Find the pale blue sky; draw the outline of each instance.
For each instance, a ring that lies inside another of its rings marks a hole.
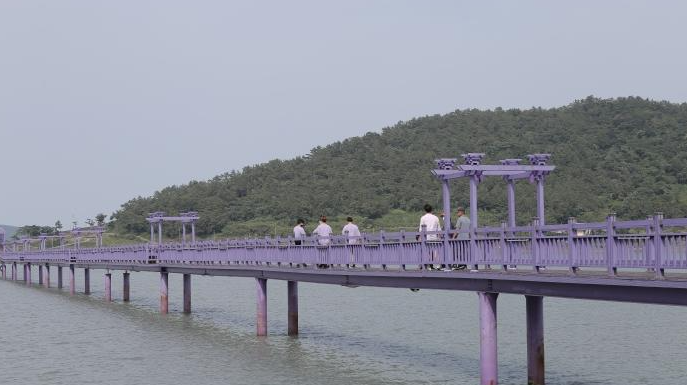
[[[165,186],[210,178],[220,173],[276,158],[288,158],[309,152],[312,147],[372,131],[418,116],[468,108],[560,106],[592,94],[602,97],[634,95],[677,102],[687,102],[686,4],[679,1],[507,1],[499,2],[419,1],[182,1],[4,0],[0,2],[0,156],[7,170],[0,184],[0,223],[16,225],[82,221],[101,211],[109,214],[130,198],[149,195]]]

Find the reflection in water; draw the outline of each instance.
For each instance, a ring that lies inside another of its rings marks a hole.
[[[422,290],[416,293],[401,289],[355,288],[310,284],[300,284],[300,337],[286,337],[286,282],[269,281],[269,337],[255,338],[255,281],[245,278],[193,277],[193,315],[181,314],[181,276],[170,275],[170,315],[158,315],[158,276],[151,273],[132,273],[132,303],[104,303],[99,271],[93,271],[91,277],[93,294],[69,296],[68,292],[0,281],[0,351],[2,355],[1,381],[22,384],[147,384],[151,383],[204,384],[475,384],[479,375],[479,354],[477,301],[475,293]],[[547,374],[549,384],[639,384],[680,383],[687,372],[687,360],[680,349],[687,344],[684,322],[687,308],[551,299],[545,299]],[[499,299],[499,345],[501,384],[523,384],[526,379],[524,298],[503,294]],[[113,274],[113,298],[121,299],[121,272]]]

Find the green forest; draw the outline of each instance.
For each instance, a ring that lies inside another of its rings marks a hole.
[[[202,237],[233,236],[258,236],[288,233],[298,217],[306,219],[310,231],[321,214],[329,216],[336,232],[347,215],[353,215],[365,230],[415,228],[424,203],[440,206],[440,183],[429,174],[436,158],[457,157],[466,152],[486,152],[485,163],[497,163],[500,159],[522,157],[531,153],[552,153],[550,164],[558,166],[546,182],[547,223],[564,222],[573,215],[580,221],[601,221],[609,212],[616,212],[619,219],[637,219],[661,210],[668,217],[687,216],[687,104],[654,101],[636,97],[605,99],[589,97],[558,108],[459,110],[446,114],[420,117],[356,137],[312,149],[310,153],[290,160],[275,160],[222,174],[207,181],[193,181],[184,185],[167,187],[149,197],[139,197],[126,202],[112,217],[111,228],[119,234],[140,235],[149,232],[145,217],[149,212],[162,211],[172,214],[191,210],[199,212],[198,234]],[[502,180],[491,178],[479,185],[480,224],[498,224],[506,218],[505,187]],[[535,210],[534,187],[524,180],[515,187],[519,223],[530,222]],[[452,183],[452,206],[468,205],[467,180]],[[166,234],[174,238],[179,230],[170,224]]]

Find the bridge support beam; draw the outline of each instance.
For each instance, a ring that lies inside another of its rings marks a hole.
[[[481,385],[498,385],[498,366],[497,343],[497,303],[498,293],[494,293],[478,292],[479,299],[480,317],[480,361]]]
[[[42,286],[43,284],[43,266],[39,264],[38,267],[38,284]]]
[[[160,314],[168,314],[168,272],[161,272],[160,275]]]
[[[76,291],[75,276],[75,267],[72,263],[69,266],[69,277],[70,291],[70,295],[75,295]]]
[[[288,281],[287,284],[288,306],[288,336],[295,336],[299,334],[298,325],[298,281]]]
[[[261,278],[256,278],[257,303],[257,307],[256,328],[257,336],[267,336],[267,279]]]
[[[11,272],[11,278],[13,281],[17,281],[18,277],[17,278],[18,272],[18,270],[16,262],[14,262],[12,263]]]
[[[191,274],[183,274],[183,312],[187,314],[191,313]]]
[[[545,385],[545,366],[544,341],[543,297],[537,296],[526,296],[527,343],[528,380],[527,385]]]
[[[58,266],[57,269],[57,285],[58,289],[62,289],[63,287],[63,270],[62,266]]]
[[[31,276],[31,265],[30,263],[26,263],[24,266],[24,278],[26,285],[30,286],[31,284],[32,279]]]
[[[50,288],[50,265],[46,264],[45,267],[44,288]]]
[[[105,296],[105,300],[106,302],[110,302],[112,301],[111,280],[112,274],[108,272],[104,276]]]
[[[84,294],[88,295],[91,294],[90,285],[90,270],[89,268],[85,268],[84,271]]]
[[[123,301],[125,302],[129,302],[130,300],[130,273],[128,272],[124,272],[123,275]]]

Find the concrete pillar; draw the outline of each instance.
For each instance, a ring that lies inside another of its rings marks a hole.
[[[25,277],[24,277],[26,285],[31,285],[32,278],[31,277],[31,267],[30,263],[27,263],[24,265]]]
[[[16,262],[13,262],[12,265],[11,270],[11,278],[14,282],[15,281],[18,279],[17,274],[18,276],[18,271]]]
[[[50,288],[50,265],[46,264],[45,267],[44,288]]]
[[[105,301],[110,302],[112,301],[111,282],[111,278],[112,274],[108,272],[109,273],[106,273],[104,277],[105,295]]]
[[[84,293],[87,295],[91,294],[90,285],[90,269],[86,268],[84,270]]]
[[[168,314],[168,272],[161,272],[160,275],[160,314]]]
[[[545,366],[544,343],[543,297],[537,296],[526,296],[527,341],[528,382],[528,385],[545,385]]]
[[[298,281],[288,281],[287,284],[288,306],[288,335],[293,336],[298,335],[299,331],[298,330]]]
[[[267,336],[267,279],[261,278],[256,278],[257,300],[257,317],[256,321],[257,329],[257,336]]]
[[[58,289],[62,289],[63,287],[63,273],[62,266],[58,266],[57,269],[57,278],[58,282],[57,285]]]
[[[191,274],[183,274],[183,312],[189,314],[187,313],[191,313]]]
[[[478,292],[479,299],[480,317],[480,361],[481,385],[498,385],[498,366],[497,343],[497,301],[498,293],[492,293]]]
[[[75,276],[75,266],[71,263],[69,266],[70,294],[73,295],[76,293]]]
[[[6,280],[6,265],[3,264],[1,267],[2,275],[2,279],[5,280]]]
[[[123,275],[123,301],[125,302],[129,302],[130,300],[130,273],[128,272],[124,272]]]
[[[545,225],[545,213],[544,190],[544,177],[542,176],[537,179],[536,184],[536,189],[537,211],[537,216],[539,217],[541,226]]]
[[[515,195],[515,181],[508,179],[507,182],[507,195],[508,217],[508,227],[516,227],[516,218]]]
[[[38,267],[38,284],[42,286],[43,284],[43,266],[39,264]]]

